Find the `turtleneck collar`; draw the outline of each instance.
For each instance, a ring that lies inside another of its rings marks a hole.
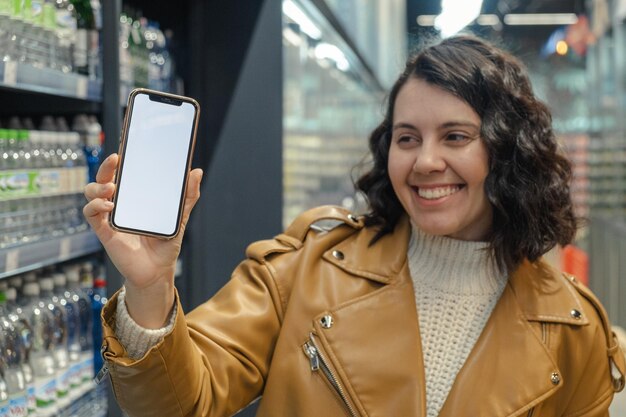
[[[500,293],[506,282],[506,272],[500,271],[492,255],[487,242],[464,241],[442,236],[428,235],[412,224],[412,229],[407,256],[412,277],[415,283],[420,286],[426,286],[459,295],[484,295]]]

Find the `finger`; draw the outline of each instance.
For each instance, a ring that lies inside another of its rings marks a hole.
[[[85,186],[84,190],[84,194],[87,200],[90,201],[97,198],[110,199],[113,195],[115,191],[115,184],[111,183],[102,184],[96,183],[90,183]]]
[[[108,213],[113,209],[114,205],[112,202],[102,199],[94,199],[83,207],[83,214],[95,233],[103,244],[111,239],[113,235],[113,231],[110,226],[108,220]]]
[[[200,197],[200,187],[202,179],[203,173],[202,169],[195,169],[190,172],[188,181],[187,186],[186,198],[184,203],[183,214],[181,225],[182,231],[185,228],[190,215],[192,210],[196,204]]]
[[[96,198],[87,203],[83,208],[83,213],[88,222],[95,220],[103,214],[108,213],[112,211],[114,207],[114,203],[110,201],[100,198]]]
[[[117,154],[113,153],[103,161],[97,173],[96,178],[96,182],[102,184],[109,183],[113,181],[119,158]]]

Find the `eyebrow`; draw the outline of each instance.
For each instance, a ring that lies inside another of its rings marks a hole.
[[[470,127],[478,130],[479,126],[474,123],[468,121],[460,120],[449,121],[444,123],[439,126],[440,130],[441,128],[464,127]],[[394,124],[392,130],[395,130],[405,128],[416,130],[418,129],[415,126],[409,123],[403,122],[398,123]]]

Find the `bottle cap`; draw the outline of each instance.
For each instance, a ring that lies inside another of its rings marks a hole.
[[[5,292],[5,296],[7,301],[9,301],[13,302],[16,300],[17,296],[17,292],[15,288],[9,287]]]
[[[24,290],[23,288],[24,295],[29,296],[39,296],[40,292],[40,288],[38,283],[36,282],[29,282],[24,285]]]
[[[106,288],[107,282],[102,278],[96,278],[93,283],[94,288]]]
[[[67,281],[66,278],[65,274],[61,273],[54,273],[53,275],[54,285],[57,287],[63,287],[65,286]]]
[[[76,283],[78,283],[80,279],[79,271],[76,268],[66,269],[66,276],[67,282]]]
[[[54,287],[54,282],[52,278],[47,277],[39,279],[39,283],[40,289],[46,291],[52,291]]]

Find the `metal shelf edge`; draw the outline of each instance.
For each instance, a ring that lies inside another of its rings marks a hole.
[[[97,102],[102,102],[102,81],[91,79],[83,75],[72,73],[65,73],[55,70],[47,68],[37,68],[27,64],[16,62],[0,62],[0,87],[35,93],[41,93],[66,97],[82,100]]]
[[[26,272],[43,267],[87,255],[101,251],[102,247],[96,235],[91,231],[85,231],[70,235],[46,240],[0,250],[0,279]]]

